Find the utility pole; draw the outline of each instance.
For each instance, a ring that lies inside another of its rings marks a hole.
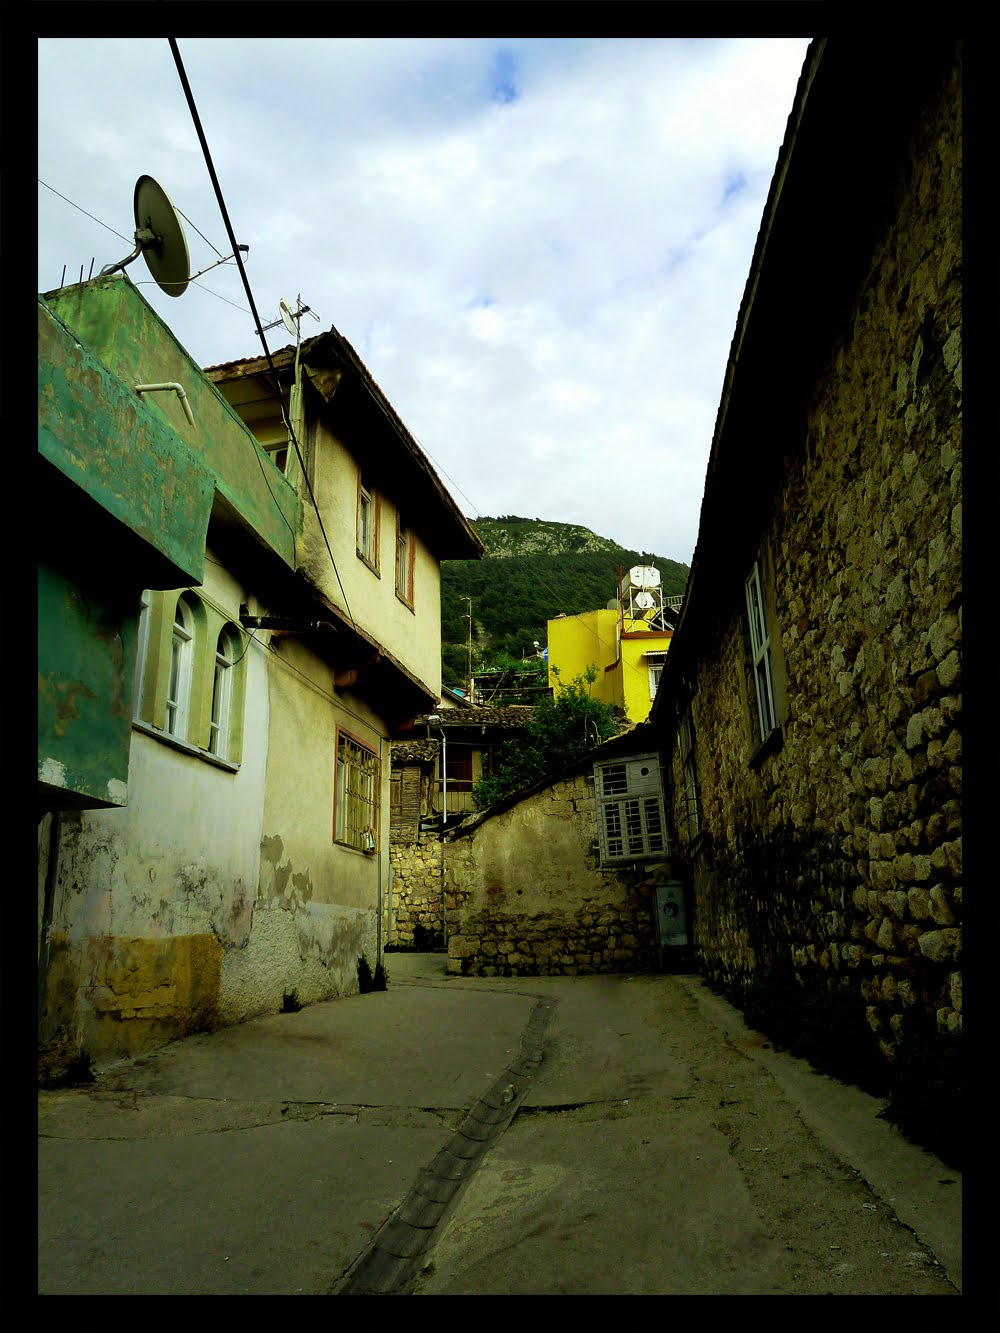
[[[467,688],[466,693],[470,703],[474,702],[473,695],[472,672],[472,615],[471,611],[472,603],[472,597],[461,597],[468,603],[469,611],[465,617],[468,623],[467,658],[467,673],[466,682]]]

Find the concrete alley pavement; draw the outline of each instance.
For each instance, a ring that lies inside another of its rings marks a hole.
[[[691,975],[494,979],[448,977],[443,954],[388,954],[389,990],[332,1001],[187,1039],[103,1072],[89,1086],[39,1092],[39,1293],[44,1294],[627,1294],[954,1295],[961,1291],[961,1176],[875,1118],[878,1102],[766,1047],[734,1011]]]

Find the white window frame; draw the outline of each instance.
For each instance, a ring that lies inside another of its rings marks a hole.
[[[620,760],[600,762],[594,765],[595,796],[601,864],[607,864],[663,858],[670,855],[671,847],[664,802],[661,768],[658,754],[629,755]]]
[[[236,658],[237,639],[229,627],[225,626],[220,632],[216,648],[213,678],[212,705],[211,710],[209,751],[221,759],[228,759],[231,710],[233,687],[233,674]]]
[[[648,674],[650,699],[655,700],[659,685],[664,665],[662,661],[648,663]]]
[[[777,713],[771,661],[771,643],[760,573],[760,562],[756,559],[745,586],[747,612],[749,628],[754,682],[761,744],[777,729]]]
[[[189,707],[195,630],[193,613],[182,597],[177,599],[172,633],[166,695],[165,732],[180,739],[186,739]]]
[[[334,840],[338,843],[365,852],[375,852],[378,844],[378,803],[380,779],[380,766],[378,754],[344,731],[338,731],[335,781]]]

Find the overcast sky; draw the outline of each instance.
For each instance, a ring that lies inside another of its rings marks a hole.
[[[808,38],[425,39],[178,39],[178,47],[218,179],[262,323],[279,319],[279,299],[300,297],[320,318],[303,317],[303,337],[333,326],[351,342],[468,517],[513,514],[581,524],[628,547],[690,564],[725,366],[764,204],[808,43]],[[139,175],[154,176],[181,214],[194,274],[230,251],[225,225],[168,40],[71,38],[39,42],[39,292],[126,258],[134,247],[133,191]],[[236,262],[214,268],[176,299],[159,291],[140,256],[126,270],[195,361],[204,366],[262,353]],[[272,352],[291,341],[281,324],[264,333]]]

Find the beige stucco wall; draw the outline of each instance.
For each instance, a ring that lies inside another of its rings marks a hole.
[[[599,865],[593,777],[588,772],[553,783],[503,812],[485,818],[445,844],[447,942],[450,972],[477,975],[537,975],[644,970],[653,967],[656,955],[653,913],[653,886],[670,878],[667,862],[651,862],[639,867],[603,868]]]
[[[395,558],[397,499],[381,492],[379,496],[379,557],[377,574],[357,553],[357,515],[358,463],[347,447],[323,425],[316,425],[313,445],[315,453],[313,488],[321,511],[329,552],[312,505],[305,505],[300,560],[302,569],[334,605],[348,609],[355,622],[436,695],[441,693],[440,637],[440,564],[421,537],[418,529],[411,530],[414,552],[412,611],[395,593]],[[410,515],[404,510],[406,521],[419,524],[419,512]]]
[[[378,946],[378,904],[388,875],[389,793],[388,741],[382,723],[369,706],[347,691],[335,690],[332,670],[296,639],[281,639],[271,660],[269,683],[270,728],[260,867],[260,909],[279,913],[271,929],[284,937],[284,949],[299,958],[297,988],[302,1002],[357,990],[356,961],[363,952],[374,965]],[[382,777],[380,788],[378,850],[372,855],[333,842],[335,759],[338,727],[380,756]]]

